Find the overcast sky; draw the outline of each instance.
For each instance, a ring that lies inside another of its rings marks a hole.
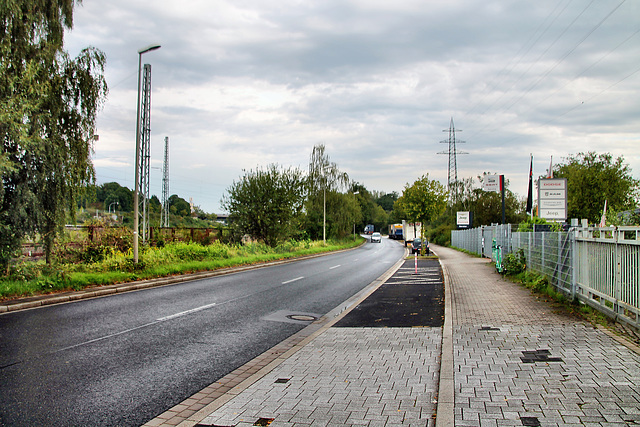
[[[530,154],[534,155],[534,177],[545,174],[552,156],[555,164],[569,155],[590,151],[623,155],[637,179],[640,175],[640,4],[638,0],[395,0],[212,0],[109,0],[85,0],[74,12],[74,29],[66,34],[65,47],[73,57],[89,44],[107,53],[106,77],[111,92],[99,116],[94,158],[99,183],[114,181],[133,189],[134,173],[138,50],[155,42],[163,48],[143,55],[143,63],[152,64],[151,159],[151,193],[161,197],[165,135],[170,141],[170,192],[192,201],[207,212],[221,213],[220,200],[227,188],[247,170],[272,163],[306,169],[313,145],[323,143],[332,161],[369,190],[402,193],[404,186],[425,174],[447,185],[448,151],[448,129],[453,118],[458,144],[458,178],[475,177],[487,171],[506,175],[514,192],[526,196]]]

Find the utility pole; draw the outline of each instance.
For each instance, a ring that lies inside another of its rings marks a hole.
[[[144,64],[143,79],[143,92],[141,110],[141,121],[140,148],[141,152],[140,165],[140,185],[141,197],[139,210],[142,217],[142,226],[141,233],[143,242],[147,241],[149,230],[149,219],[148,214],[150,186],[149,178],[150,174],[150,126],[151,120],[150,116],[151,110],[151,64]]]
[[[448,132],[449,136],[448,140],[439,141],[448,145],[448,151],[443,151],[436,154],[447,154],[449,158],[448,163],[448,190],[450,198],[450,203],[453,204],[457,201],[459,189],[457,173],[457,154],[469,154],[466,152],[457,152],[456,143],[465,143],[465,141],[456,141],[456,137],[455,134],[456,130],[454,125],[453,118],[451,118],[449,129],[442,130],[444,132]],[[458,130],[459,133],[462,130]]]
[[[162,191],[162,208],[161,223],[161,227],[169,227],[169,137],[165,136],[165,142],[164,161],[163,168]]]
[[[138,50],[139,59],[138,64],[137,95],[136,118],[136,134],[135,157],[135,169],[134,192],[134,219],[133,242],[133,255],[134,263],[138,264],[139,258],[139,246],[138,242],[139,232],[139,202],[141,162],[141,116],[140,111],[141,107],[140,103],[141,89],[140,83],[141,79],[142,63],[142,55],[160,48],[160,44],[153,44]]]

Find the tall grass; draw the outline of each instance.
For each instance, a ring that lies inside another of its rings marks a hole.
[[[288,241],[274,248],[260,243],[253,243],[242,245],[227,245],[217,242],[207,245],[179,242],[166,244],[163,248],[151,247],[142,248],[138,264],[133,264],[131,248],[125,252],[113,250],[99,261],[78,263],[57,263],[49,267],[43,262],[23,262],[12,265],[8,275],[0,278],[0,299],[5,299],[70,290],[79,290],[89,287],[205,271],[210,271],[229,267],[261,263],[350,248],[362,244],[363,238],[357,240],[349,239],[342,241],[315,242],[309,241]]]

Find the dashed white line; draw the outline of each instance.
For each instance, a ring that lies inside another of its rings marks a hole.
[[[287,281],[282,282],[282,284],[286,284],[294,282],[305,278],[303,277],[305,276],[301,276]]]
[[[213,303],[211,304],[205,305],[181,312],[168,316],[157,319],[158,322],[160,322],[172,319],[186,315],[212,307],[216,305],[217,305],[217,303]]]
[[[341,265],[336,265],[334,266],[329,268],[330,270],[335,269],[341,267]]]

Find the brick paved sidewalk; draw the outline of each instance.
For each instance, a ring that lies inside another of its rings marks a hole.
[[[268,425],[276,426],[342,426],[347,425],[390,426],[433,425],[433,412],[437,405],[437,426],[640,426],[640,355],[619,343],[607,334],[583,322],[554,311],[549,304],[538,300],[526,289],[503,279],[488,262],[450,249],[433,246],[442,263],[446,286],[445,328],[328,328],[317,335],[277,367],[199,418],[199,425],[232,426]]]
[[[549,304],[537,300],[527,289],[502,279],[485,259],[475,258],[448,248],[434,247],[442,263],[449,288],[452,336],[455,426],[628,426],[640,424],[640,356],[601,331],[588,324],[552,311]]]

